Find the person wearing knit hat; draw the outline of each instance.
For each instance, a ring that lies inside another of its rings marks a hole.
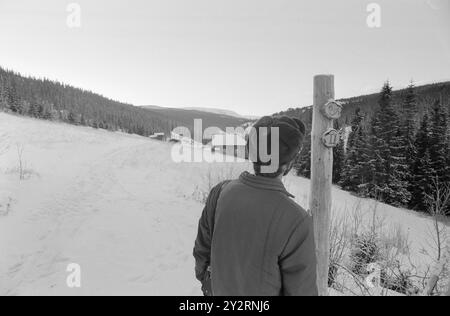
[[[288,174],[301,149],[306,130],[305,126],[299,119],[286,117],[272,117],[266,116],[257,121],[248,135],[247,144],[248,158],[253,164],[254,173],[243,172],[237,180],[224,181],[213,188],[208,197],[200,219],[194,249],[196,278],[201,282],[204,295],[225,296],[317,296],[316,271],[317,266],[312,218],[304,209],[293,200],[294,196],[287,191],[282,181],[282,177]]]
[[[265,116],[256,122],[249,133],[247,141],[247,149],[250,161],[254,164],[255,173],[262,176],[275,177],[281,175],[286,175],[291,169],[296,158],[300,152],[305,134],[305,125],[298,118],[290,118],[286,116],[276,117]],[[269,166],[273,168],[264,168]]]

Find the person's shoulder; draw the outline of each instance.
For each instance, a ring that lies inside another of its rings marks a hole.
[[[303,233],[309,232],[313,224],[312,220],[312,216],[301,206],[297,203],[289,196],[285,195],[281,200],[281,203],[279,204],[278,211],[279,218],[277,226],[277,234],[281,235],[282,240],[286,240],[288,238],[296,231],[300,231]]]
[[[284,212],[287,217],[294,221],[301,221],[310,216],[309,212],[305,210],[302,206],[297,203],[290,197],[286,195],[284,195],[281,199],[279,207],[280,211]]]
[[[211,191],[210,192],[212,193],[220,191],[226,186],[232,182],[234,181],[232,180],[225,180],[221,182],[212,187]]]

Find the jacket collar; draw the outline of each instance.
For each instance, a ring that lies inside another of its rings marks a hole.
[[[286,189],[282,181],[277,178],[271,178],[260,176],[253,175],[246,171],[240,175],[239,180],[243,183],[252,187],[265,190],[269,190],[278,191],[283,193],[292,198],[296,197],[289,193]]]

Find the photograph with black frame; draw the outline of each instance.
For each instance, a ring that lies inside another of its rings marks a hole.
[[[127,296],[170,297],[153,302],[174,311],[213,314],[224,312],[274,312],[287,304],[281,296],[450,296],[450,0],[137,0],[127,1],[111,0],[0,0],[0,296]]]

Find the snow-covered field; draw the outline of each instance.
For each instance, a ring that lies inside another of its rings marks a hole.
[[[18,117],[0,113],[0,295],[113,295],[201,295],[200,287],[194,277],[194,261],[191,255],[202,204],[196,193],[207,190],[210,174],[228,173],[229,165],[201,163],[174,163],[171,157],[171,145],[137,136]],[[390,225],[400,225],[408,233],[412,243],[414,256],[420,258],[422,247],[427,247],[429,219],[413,212],[379,204],[377,213],[385,216]],[[374,201],[360,199],[334,187],[334,209],[339,214],[358,205],[361,210],[371,212]],[[290,175],[286,180],[287,187],[302,205],[307,205],[310,181]],[[81,265],[81,288],[70,288],[66,285],[67,267],[71,262]],[[25,180],[18,180],[18,148],[23,150],[22,160],[25,167]],[[244,162],[231,166],[235,175],[249,166]]]

